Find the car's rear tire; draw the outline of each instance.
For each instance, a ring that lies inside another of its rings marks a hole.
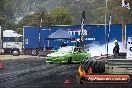
[[[70,58],[72,57],[68,58],[68,62],[66,63],[71,64],[72,62],[72,58]]]
[[[86,64],[85,66],[84,64],[84,68],[85,72],[90,73],[87,71],[91,68],[92,69],[92,73],[101,73],[105,72],[105,62],[101,61],[96,61],[90,60],[92,61],[89,60]]]

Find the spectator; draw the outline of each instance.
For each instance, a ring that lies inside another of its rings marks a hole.
[[[119,55],[119,45],[117,40],[114,41],[115,45],[113,49],[113,51],[114,57]]]

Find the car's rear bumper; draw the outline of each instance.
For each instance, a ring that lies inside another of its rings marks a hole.
[[[80,63],[82,61],[71,61],[74,63]]]
[[[67,61],[57,60],[53,60],[49,61],[46,61],[46,63],[67,63]]]

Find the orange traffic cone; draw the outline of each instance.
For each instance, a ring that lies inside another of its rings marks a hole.
[[[65,82],[65,84],[70,84],[70,80],[68,78]]]

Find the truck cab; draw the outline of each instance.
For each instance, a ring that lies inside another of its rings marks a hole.
[[[2,43],[2,49],[4,50],[4,54],[8,54],[19,55],[22,51],[22,45],[23,47],[22,40],[22,35],[17,33],[18,32],[16,32],[12,30],[5,30],[4,32],[3,30]]]

